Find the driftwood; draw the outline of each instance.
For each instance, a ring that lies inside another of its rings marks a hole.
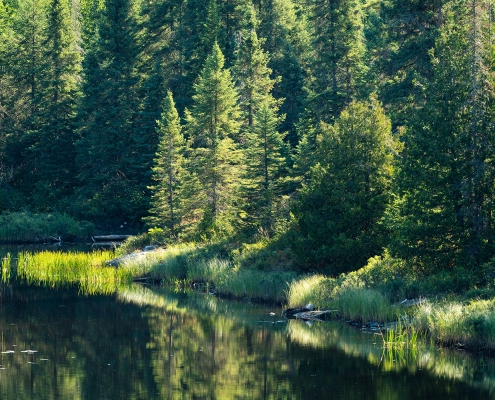
[[[130,237],[132,235],[104,235],[102,236],[92,236],[93,243],[94,242],[99,242],[101,241],[106,242],[119,241],[123,241]]]
[[[324,310],[322,311],[306,311],[294,314],[294,318],[308,321],[310,320],[314,321],[315,320],[324,320],[331,319],[331,314],[337,311],[338,310]]]

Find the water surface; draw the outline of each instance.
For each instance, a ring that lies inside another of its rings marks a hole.
[[[416,352],[401,354],[384,351],[377,337],[341,323],[317,323],[310,326],[301,321],[283,319],[279,308],[223,300],[203,294],[173,294],[169,290],[136,286],[112,296],[80,296],[76,289],[66,290],[12,285],[2,287],[0,299],[1,364],[0,377],[0,399],[381,399],[486,399],[495,397],[495,363],[487,356],[423,346]]]

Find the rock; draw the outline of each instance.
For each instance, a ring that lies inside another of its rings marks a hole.
[[[316,306],[315,308],[314,304],[310,303],[306,305],[303,309],[303,311],[311,311],[315,310]]]
[[[154,245],[148,245],[150,246],[145,246],[143,250],[145,252],[154,250],[158,248],[158,246]]]
[[[120,257],[110,260],[105,263],[107,266],[118,267],[123,264],[132,260],[132,261],[146,258],[146,253],[148,252],[139,252],[137,253],[133,253]]]

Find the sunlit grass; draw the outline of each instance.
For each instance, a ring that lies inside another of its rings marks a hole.
[[[415,310],[413,322],[417,328],[427,333],[435,340],[442,343],[449,344],[480,346],[495,349],[495,300],[491,300],[475,300],[465,304],[457,301],[446,301],[438,303],[426,302],[422,304]]]
[[[18,278],[28,283],[53,287],[76,285],[85,293],[110,293],[115,291],[118,287],[132,282],[132,274],[128,269],[122,268],[117,269],[112,267],[105,266],[105,262],[112,258],[113,253],[106,251],[101,251],[89,253],[71,252],[65,253],[57,252],[44,251],[35,253],[24,252],[18,253],[17,272]]]
[[[5,284],[6,283],[10,281],[11,273],[11,254],[7,252],[7,255],[3,258],[1,264],[2,280]]]

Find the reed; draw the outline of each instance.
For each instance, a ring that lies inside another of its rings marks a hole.
[[[419,333],[408,315],[401,315],[394,327],[389,328],[376,334],[381,337],[384,349],[391,350],[394,352],[415,351],[417,350],[418,344]]]
[[[11,274],[11,254],[7,253],[5,257],[2,260],[1,265],[2,277],[2,281],[7,284],[10,280]]]
[[[107,251],[101,251],[90,253],[69,252],[67,253],[44,251],[36,253],[22,252],[18,254],[17,277],[31,284],[45,285],[53,287],[60,286],[78,285],[84,293],[109,293],[115,291],[118,287],[132,282],[132,273],[127,268],[117,269],[105,266],[105,262],[112,258],[112,253]]]

